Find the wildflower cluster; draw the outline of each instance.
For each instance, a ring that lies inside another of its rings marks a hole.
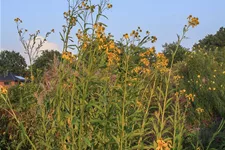
[[[176,84],[179,84],[180,79],[183,79],[184,77],[185,76],[176,75],[172,77],[174,78],[173,79]]]
[[[152,39],[151,42],[154,43],[157,41],[157,37],[156,36],[152,36],[151,39]]]
[[[139,27],[135,30],[133,30],[130,34],[130,37],[132,37],[135,39],[139,39],[141,37],[140,34],[142,31],[143,30]],[[127,38],[129,37],[129,35],[128,34],[124,34],[124,37]],[[147,34],[148,32],[149,33],[149,31],[147,31],[146,34],[149,35],[149,34]]]
[[[96,6],[94,5],[88,5],[88,0],[83,0],[79,6],[78,7],[79,9],[84,10],[91,10],[89,11],[94,12]]]
[[[140,74],[144,74],[147,75],[145,74],[149,75],[151,72],[152,71],[148,68],[138,66],[136,67],[132,70],[133,73]]]
[[[72,62],[76,57],[74,54],[73,56],[71,52],[63,52],[62,54],[62,58],[70,62],[71,64]]]
[[[142,64],[143,63],[145,66],[149,66],[150,62],[149,61],[147,58],[143,58],[140,60]]]
[[[154,67],[160,71],[161,73],[165,73],[168,72],[168,67],[167,69],[168,64],[168,60],[163,53],[158,53],[156,56],[156,64],[155,62]]]
[[[150,55],[155,53],[155,47],[151,47],[153,48],[150,48],[146,51],[139,54],[140,57],[149,57]]]
[[[68,12],[64,12],[64,17],[68,23],[64,27],[63,34],[60,34],[61,38],[64,43],[62,57],[64,61],[52,69],[54,78],[45,86],[45,82],[43,90],[48,89],[46,94],[38,94],[43,97],[37,98],[39,102],[45,100],[47,102],[42,104],[48,106],[47,112],[45,107],[39,107],[37,117],[41,117],[43,124],[49,123],[51,126],[43,126],[37,127],[41,132],[34,132],[38,139],[43,143],[48,142],[44,145],[40,145],[41,149],[46,149],[45,145],[55,145],[61,149],[103,149],[107,147],[109,149],[134,149],[142,147],[151,147],[157,150],[161,150],[180,149],[175,146],[182,144],[183,128],[185,120],[185,116],[186,112],[182,110],[183,106],[177,100],[174,104],[168,99],[170,91],[170,83],[171,76],[168,67],[168,60],[163,53],[155,53],[155,46],[148,49],[143,48],[143,45],[148,42],[153,43],[157,41],[157,37],[151,36],[149,31],[146,32],[146,36],[140,41],[141,27],[123,35],[122,44],[116,44],[111,35],[105,33],[106,25],[99,22],[99,17],[103,16],[103,10],[114,7],[106,1],[101,1],[100,5],[92,5],[91,1],[87,0],[78,0],[74,7],[70,5]],[[79,43],[76,45],[69,43],[74,43],[71,33],[72,29],[76,25],[81,25],[76,34]],[[195,95],[186,93],[185,89],[175,94],[183,94],[182,96],[193,102]],[[198,19],[189,15],[189,26],[193,27],[199,24]],[[78,57],[67,50],[72,44],[78,51]],[[46,137],[53,140],[47,140],[40,138],[42,135],[49,135],[50,131],[52,135]],[[7,90],[0,86],[0,92],[6,94]],[[174,76],[174,80],[179,80],[183,76]],[[147,133],[152,133],[148,139],[144,138]],[[57,86],[52,88],[49,83],[56,83]],[[139,75],[146,75],[148,78],[139,78]],[[73,63],[73,65],[64,65],[64,63]],[[50,102],[49,99],[55,99],[54,103]],[[30,143],[34,148],[32,141],[36,142],[33,138]],[[23,22],[19,19],[15,19],[16,22]],[[154,110],[156,117],[151,116]],[[103,124],[110,122],[109,127]],[[98,12],[94,13],[95,8],[98,8]],[[33,73],[30,80],[34,80]],[[204,110],[198,109],[199,113]],[[93,17],[97,14],[96,19]],[[168,112],[173,109],[172,113]],[[134,134],[135,137],[129,136]],[[115,71],[111,72],[115,67]],[[181,122],[181,126],[177,124]],[[57,127],[53,126],[57,123]],[[172,129],[169,125],[173,125]]]
[[[107,55],[107,62],[108,60],[107,66],[111,66],[112,65],[117,64],[120,59],[119,55],[121,54],[121,50],[116,46],[115,42],[111,39],[112,35],[110,34],[106,35],[105,32],[105,28],[102,23],[97,23],[93,25],[93,27],[97,42],[98,42],[98,49],[103,52]]]
[[[82,32],[81,29],[78,29],[77,34],[76,32],[77,39],[78,37],[78,42],[89,41],[89,39],[88,35]]]
[[[105,34],[104,31],[105,33],[105,28],[103,24],[101,23],[95,23],[93,26],[93,28],[95,32],[95,34],[98,39],[103,38],[105,38]]]

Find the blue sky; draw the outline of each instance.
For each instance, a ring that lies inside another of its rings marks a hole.
[[[210,0],[190,0],[188,1],[178,0],[112,0],[110,1],[113,5],[113,8],[106,13],[109,19],[110,20],[104,20],[108,26],[107,31],[112,33],[117,40],[125,33],[130,33],[131,31],[139,26],[144,30],[149,30],[153,35],[157,36],[158,40],[155,44],[149,46],[156,46],[157,51],[161,51],[164,43],[170,43],[177,40],[176,34],[180,34],[185,23],[188,15],[191,14],[194,16],[199,17],[200,22],[199,26],[189,31],[187,35],[190,38],[186,40],[181,44],[190,49],[194,43],[203,38],[208,34],[214,34],[221,26],[225,26],[225,12],[224,8],[225,4],[225,0],[218,0],[214,1]],[[18,17],[23,20],[23,27],[27,29],[32,33],[39,29],[41,33],[45,33],[53,28],[57,31],[49,37],[49,46],[56,47],[61,50],[63,44],[60,40],[59,32],[63,29],[61,27],[64,23],[63,12],[67,10],[67,0],[0,0],[1,10],[1,31],[0,29],[1,36],[0,49],[7,49],[22,52],[23,50],[19,41],[16,29],[16,25],[14,22],[14,18]],[[44,34],[40,35],[44,37]]]

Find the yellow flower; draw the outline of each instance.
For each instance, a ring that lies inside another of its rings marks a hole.
[[[149,61],[147,58],[144,58],[140,60],[145,66],[149,66],[150,62]]]
[[[155,51],[155,47],[152,47],[150,48],[145,52],[139,54],[140,58],[141,57],[149,56],[149,55],[154,53]]]
[[[164,140],[160,138],[161,139],[157,140],[157,146],[156,150],[170,150],[172,146],[171,145],[172,142],[170,141],[165,142]]]
[[[140,101],[136,101],[136,103],[139,109],[140,108],[142,107],[142,103]]]
[[[185,97],[189,99],[187,100],[191,100],[193,103],[195,95],[191,94],[186,94]]]
[[[204,109],[203,109],[199,107],[196,109],[196,110],[198,114],[200,114],[204,112]]]
[[[154,53],[155,51],[155,47],[152,47],[147,50],[149,51],[146,51],[146,55],[149,55]]]
[[[122,36],[126,39],[130,38],[129,37],[129,35],[127,33]]]
[[[6,88],[1,85],[0,86],[0,94],[7,94],[7,92],[8,92]]]
[[[157,38],[154,36],[152,36],[152,38],[151,42],[153,43],[157,41]]]
[[[145,53],[140,53],[139,56],[141,57],[145,57]]]
[[[193,27],[193,28],[199,24],[199,21],[197,17],[193,17],[192,15],[189,15],[188,19],[187,17],[188,21],[188,25]]]
[[[80,4],[84,7],[86,6],[86,3],[84,1]]]
[[[130,36],[136,35],[134,34],[136,33],[134,29],[130,34]]]
[[[107,8],[110,8],[108,9],[112,8],[112,4],[107,4]]]
[[[72,17],[71,20],[70,20],[72,25],[75,26],[76,24],[76,18],[74,17]]]
[[[20,18],[16,18],[13,20],[17,23],[18,22],[22,23],[22,20]]]
[[[111,41],[109,44],[109,49],[114,49],[115,47],[115,43]]]
[[[132,72],[134,72],[138,74],[142,69],[142,68],[138,66],[134,68]]]
[[[187,91],[184,89],[182,90],[180,90],[180,94],[183,94]]]
[[[118,55],[114,53],[110,52],[106,52],[108,59],[108,64],[106,65],[110,66],[117,63],[120,59]]]
[[[65,18],[69,16],[68,12],[64,12],[63,14]]]
[[[200,75],[196,76],[199,78],[200,78]]]
[[[71,52],[63,52],[62,54],[62,58],[70,62],[71,64],[72,62],[72,60],[77,58],[76,57],[74,54],[73,56]]]
[[[144,74],[148,74],[148,76],[151,72],[151,70],[147,68],[143,68],[143,72]]]

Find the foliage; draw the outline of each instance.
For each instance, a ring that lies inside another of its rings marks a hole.
[[[163,46],[164,50],[163,49],[163,53],[169,61],[169,66],[171,63],[172,55],[176,49],[177,45],[178,44],[174,42],[169,44],[165,43]],[[188,53],[189,53],[189,50],[186,48],[180,45],[179,44],[178,50],[174,59],[174,64],[178,62],[179,61],[183,61]]]
[[[34,78],[30,84],[31,88],[37,91],[30,90],[27,94],[27,88],[22,89],[25,95],[21,95],[22,105],[28,103],[28,109],[24,109],[20,115],[16,113],[14,97],[17,99],[17,94],[20,89],[15,88],[11,92],[3,87],[0,88],[0,93],[1,99],[4,103],[3,109],[7,109],[15,124],[19,134],[13,139],[17,139],[12,147],[14,149],[21,149],[24,147],[31,149],[101,149],[146,149],[167,150],[174,149],[181,150],[185,148],[185,141],[184,137],[189,133],[186,122],[188,118],[188,114],[193,108],[191,104],[196,101],[192,90],[181,89],[180,83],[176,80],[180,78],[173,71],[173,65],[181,43],[189,29],[199,24],[198,18],[189,15],[187,24],[183,29],[183,33],[178,38],[175,48],[171,54],[171,66],[168,65],[169,61],[163,53],[156,53],[155,47],[144,48],[144,44],[149,43],[153,43],[158,39],[150,34],[148,30],[145,35],[139,27],[130,33],[125,33],[121,39],[121,41],[116,44],[111,34],[105,34],[106,25],[100,21],[103,17],[108,18],[102,13],[106,10],[112,8],[112,4],[105,0],[101,0],[99,4],[93,4],[91,0],[78,0],[73,2],[69,2],[69,10],[63,14],[66,22],[60,35],[63,42],[63,51],[61,57],[61,61],[54,59],[52,66],[44,72],[41,82],[36,82]],[[79,53],[74,56],[70,51],[76,49]],[[193,149],[197,149],[200,144],[199,139],[197,144],[193,145]],[[203,108],[196,108],[199,115],[203,112]],[[75,38],[72,36],[73,30],[78,28]],[[199,132],[196,131],[193,135],[198,139]],[[21,23],[22,21],[18,18],[14,20]],[[221,131],[217,130],[215,136]],[[199,116],[198,125],[201,121]],[[74,41],[79,41],[76,45]]]
[[[35,100],[34,94],[38,89],[37,90],[37,85],[32,83],[21,83],[21,84],[13,86],[8,89],[8,95],[10,100],[13,104],[17,106],[17,111],[21,111],[25,110],[30,107],[30,105],[34,103],[36,99]]]
[[[215,32],[217,33],[213,35],[214,34],[211,34],[207,35],[204,39],[200,40],[199,41],[198,43],[194,45],[194,47],[198,48],[200,47],[205,49],[203,50],[209,51],[213,51],[217,49],[220,49],[225,47],[225,28],[223,27],[222,27],[218,30],[220,31]]]
[[[194,93],[196,97],[196,99],[192,104],[195,108],[199,107],[203,108],[208,115],[209,116],[219,115],[224,117],[225,113],[224,111],[225,105],[225,97],[224,93],[225,89],[225,74],[224,70],[225,70],[224,62],[220,62],[216,61],[216,55],[217,55],[216,51],[214,52],[207,53],[203,50],[205,49],[201,49],[193,52],[187,57],[185,61],[185,65],[181,66],[180,70],[181,74],[179,75],[184,76],[183,84],[187,91],[190,92]]]
[[[38,76],[40,73],[40,76],[42,76],[45,70],[50,68],[53,63],[54,59],[54,58],[59,60],[61,56],[60,52],[52,50],[51,51],[45,50],[46,51],[42,51],[41,57],[40,55],[38,58],[34,60],[33,67],[34,72],[35,76]]]
[[[26,69],[27,65],[25,60],[20,54],[20,53],[13,51],[9,51],[5,50],[0,52],[0,74],[4,74],[6,72],[11,72],[17,75],[24,75],[24,73]]]

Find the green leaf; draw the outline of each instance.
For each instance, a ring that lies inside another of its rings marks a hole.
[[[85,137],[84,136],[84,140],[86,144],[90,147],[91,147],[91,143],[89,139]]]

